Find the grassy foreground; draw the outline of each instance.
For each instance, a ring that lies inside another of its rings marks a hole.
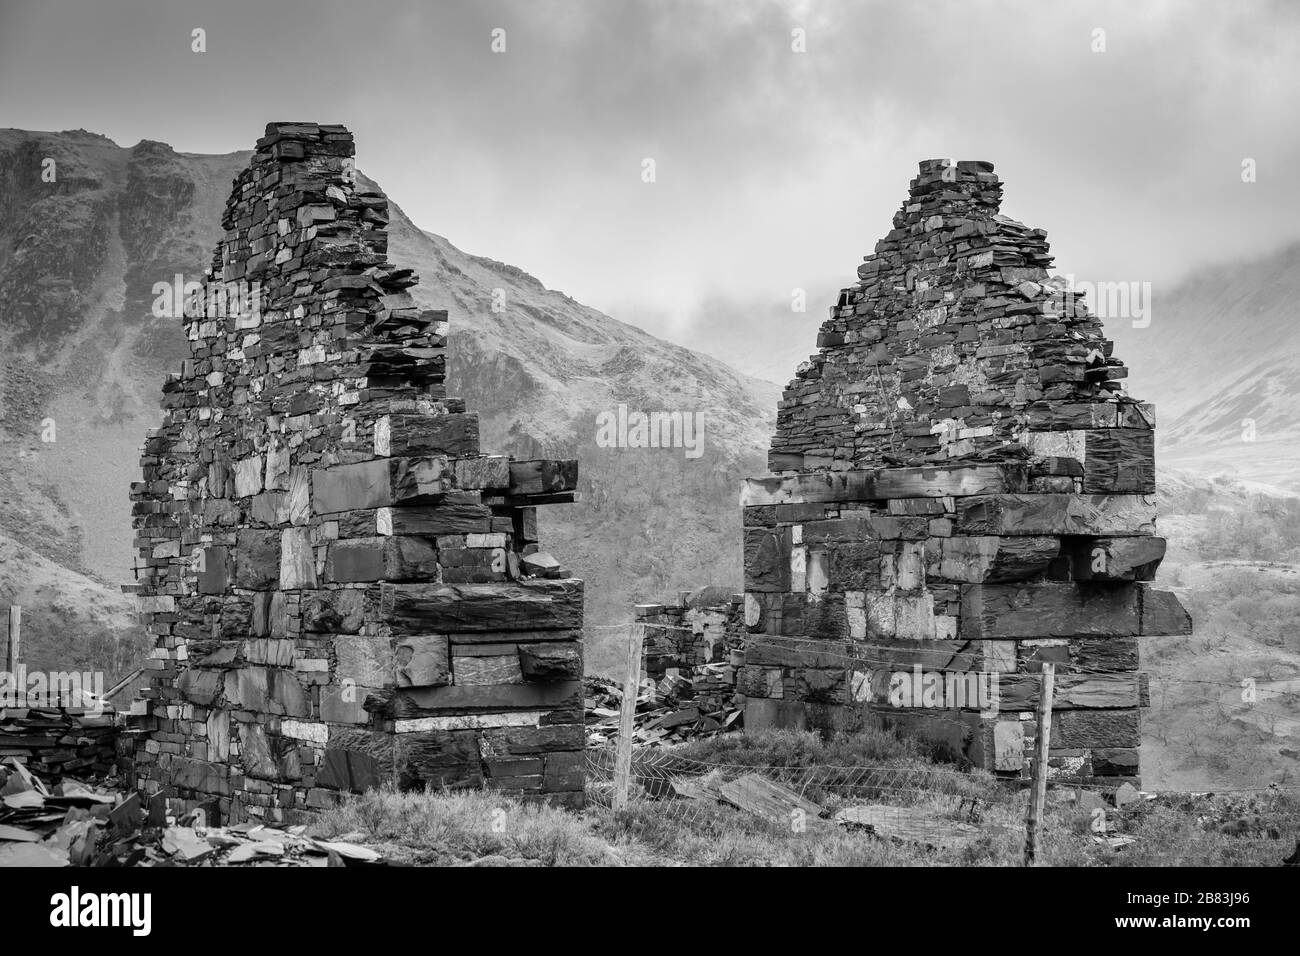
[[[582,814],[520,801],[491,791],[400,793],[385,789],[354,797],[319,818],[313,835],[363,843],[382,851],[391,862],[418,865],[591,866],[617,865],[796,866],[1021,866],[1026,794],[977,771],[966,773],[935,763],[914,743],[886,734],[865,734],[825,741],[812,734],[780,733],[726,735],[672,749],[659,767],[737,775],[751,768],[795,788],[829,810],[865,803],[896,805],[926,812],[934,819],[975,825],[977,833],[960,846],[934,848],[889,840],[815,819],[802,826],[780,825],[710,801],[658,798],[640,790],[626,810],[615,813],[595,805]],[[1049,799],[1039,860],[1045,866],[1279,865],[1299,840],[1300,804],[1295,795],[1281,792],[1249,796],[1165,796],[1104,814],[1106,835],[1131,837],[1136,841],[1118,851],[1093,839],[1099,813],[1065,802],[1061,793]],[[596,780],[592,791],[593,805],[602,797]]]

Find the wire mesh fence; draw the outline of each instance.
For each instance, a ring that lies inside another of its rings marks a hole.
[[[686,747],[637,747],[633,749],[626,813],[652,815],[704,837],[721,838],[739,824],[781,838],[798,838],[831,828],[948,859],[983,842],[1000,841],[1006,849],[1002,862],[1018,862],[1025,837],[1029,789],[979,771],[908,766],[787,766],[705,760],[678,753]],[[1160,861],[1202,866],[1220,864],[1271,865],[1300,862],[1300,793],[1276,786],[1223,792],[1136,791],[1131,800],[1120,801],[1095,789],[1095,782],[1058,778],[1049,790],[1042,839],[1053,845],[1068,841],[1092,847],[1099,860],[1122,860],[1124,852],[1144,851],[1148,863],[1158,843]],[[595,814],[617,818],[614,808],[615,749],[607,744],[587,751],[588,806]]]
[[[843,766],[839,765],[785,766],[703,760],[681,754],[674,747],[637,747],[632,751],[629,802],[668,808],[683,825],[710,825],[721,815],[742,811],[776,831],[799,833],[817,825],[836,824],[848,830],[864,830],[886,838],[944,847],[978,835],[985,820],[984,782],[961,770],[904,766]],[[588,804],[598,811],[613,811],[617,753],[611,745],[587,750]]]
[[[627,801],[636,811],[669,815],[680,825],[714,833],[739,811],[773,832],[800,833],[831,825],[901,843],[947,849],[992,836],[1024,838],[1029,797],[1024,782],[968,768],[919,766],[916,761],[862,765],[756,763],[750,751],[741,762],[727,762],[727,748],[698,748],[675,735],[660,737],[638,731],[630,752]],[[1096,776],[1076,776],[1058,766],[1051,774],[1046,826],[1117,852],[1162,829],[1178,830],[1186,846],[1184,863],[1298,861],[1293,852],[1300,837],[1300,789],[1283,775],[1267,786],[1240,786],[1230,779],[1212,787],[1200,779],[1195,789],[1143,790],[1105,786]],[[1256,724],[1265,710],[1285,732],[1295,691],[1270,685],[1270,693],[1256,694],[1256,680],[1235,676],[1222,680],[1153,673],[1150,705],[1155,709],[1209,703],[1246,710]],[[596,813],[614,813],[618,740],[599,733],[587,753],[588,803]],[[844,663],[856,667],[897,666],[897,645],[859,642],[844,653]],[[636,685],[641,706],[655,702],[656,685],[643,677]],[[824,660],[836,654],[818,639],[760,636],[758,640],[817,643]],[[1057,673],[1083,673],[1086,669],[1063,666]]]

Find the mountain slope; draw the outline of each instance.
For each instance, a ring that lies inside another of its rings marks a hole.
[[[1142,666],[1151,682],[1151,706],[1142,716],[1144,784],[1155,787],[1197,790],[1263,786],[1270,783],[1292,786],[1300,769],[1300,639],[1293,624],[1300,607],[1300,497],[1272,495],[1231,479],[1208,480],[1198,475],[1164,468],[1160,471],[1159,532],[1169,540],[1169,551],[1159,570],[1156,583],[1177,593],[1194,618],[1192,635],[1142,639]]]
[[[101,671],[107,687],[137,667],[150,648],[150,643],[136,623],[135,598],[67,568],[0,534],[0,603],[22,606],[22,661],[30,672]]]
[[[1135,392],[1156,401],[1161,463],[1211,473],[1220,473],[1300,491],[1300,306],[1300,245],[1293,245],[1256,261],[1225,264],[1206,270],[1162,294],[1157,289],[1149,328],[1137,329],[1120,319],[1108,321],[1107,328],[1131,362]]]
[[[127,151],[99,135],[82,131],[53,134],[0,129],[0,421],[0,451],[13,466],[0,469],[0,530],[56,561],[114,584],[130,580],[132,559],[127,488],[138,476],[137,454],[146,430],[158,421],[159,385],[187,351],[177,321],[152,317],[153,285],[180,272],[193,278],[210,257],[230,180],[247,154],[216,157],[187,156],[148,140]],[[54,182],[42,180],[45,159],[54,159]]]

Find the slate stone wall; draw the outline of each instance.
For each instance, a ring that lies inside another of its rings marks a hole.
[[[148,436],[142,458],[143,480],[132,485],[140,607],[156,642],[149,690],[135,708],[137,780],[146,793],[166,789],[186,801],[207,804],[224,819],[282,819],[292,811],[330,806],[339,793],[389,782],[402,787],[486,785],[578,806],[583,791],[582,586],[537,553],[536,505],[574,499],[576,461],[513,461],[480,452],[477,417],[444,391],[447,313],[419,309],[408,292],[418,277],[387,261],[388,201],[356,184],[352,135],[341,126],[273,123],[232,188],[210,276],[183,319],[192,354],[163,387],[164,424]]]
[[[1111,783],[1139,779],[1140,708],[1148,697],[1138,649],[1145,636],[1190,633],[1191,621],[1174,596],[1150,586],[1166,546],[1155,533],[1154,410],[1124,393],[1126,371],[1083,301],[1050,274],[1046,235],[999,214],[1002,185],[988,163],[924,161],[890,232],[858,269],[860,284],[843,290],[818,336],[819,353],[801,365],[781,402],[768,465],[774,474],[748,481],[742,492],[747,646],[736,687],[746,700],[746,728],[781,726],[851,729],[869,721],[905,727],[978,764],[1008,775],[1026,775],[1036,730],[1033,716],[1042,661],[1058,665],[1051,763],[1057,776]]]
[[[680,676],[690,681],[692,698],[706,711],[716,711],[732,704],[735,694],[737,666],[745,643],[742,595],[721,596],[716,588],[704,588],[695,593],[681,592],[675,605],[655,604],[635,605],[635,621],[643,626],[645,675],[658,683],[666,677]]]

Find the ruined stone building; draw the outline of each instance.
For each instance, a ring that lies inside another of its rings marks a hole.
[[[582,582],[558,576],[554,561],[537,554],[536,505],[573,499],[576,461],[517,461],[480,452],[477,417],[444,391],[447,313],[421,310],[408,292],[418,277],[386,260],[387,201],[356,185],[352,135],[340,126],[269,124],[249,165],[234,181],[209,279],[183,319],[192,354],[163,387],[164,422],[145,442],[142,481],[132,486],[140,602],[155,644],[146,699],[136,705],[135,774],[142,789],[208,805],[223,819],[283,819],[288,811],[328,806],[336,794],[378,784],[494,787],[575,806],[583,802]]]
[[[858,269],[860,284],[844,290],[818,336],[819,353],[800,367],[781,400],[769,458],[770,475],[748,481],[743,491],[745,626],[750,635],[736,678],[748,729],[772,726],[849,729],[874,719],[930,737],[978,764],[1010,775],[1023,773],[1031,746],[1041,661],[1058,664],[1050,764],[1057,775],[1109,783],[1137,779],[1140,711],[1148,696],[1138,648],[1147,637],[1189,633],[1192,622],[1175,597],[1150,585],[1166,545],[1155,533],[1152,407],[1124,394],[1125,371],[1097,320],[1060,279],[1050,279],[1047,236],[999,214],[1002,185],[988,163],[925,161],[889,231]]]

